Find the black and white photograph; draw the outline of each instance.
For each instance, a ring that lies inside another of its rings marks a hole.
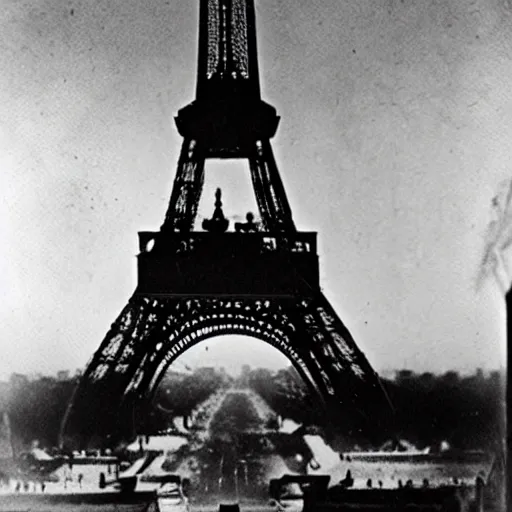
[[[13,512],[399,512],[507,512],[510,483],[507,468],[507,316],[512,304],[512,0],[0,0],[0,405],[0,511]]]

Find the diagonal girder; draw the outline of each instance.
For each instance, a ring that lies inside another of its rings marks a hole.
[[[282,232],[293,233],[296,231],[292,216],[291,210],[273,153],[271,145],[269,140],[263,140],[255,143],[249,158],[250,171],[258,206],[263,223],[267,230],[273,232]]]
[[[171,195],[170,203],[162,227],[162,231],[172,231],[189,232],[193,230],[195,220],[198,206],[204,182],[204,166],[205,160],[204,153],[197,141],[190,139],[186,139],[183,141],[176,174]]]

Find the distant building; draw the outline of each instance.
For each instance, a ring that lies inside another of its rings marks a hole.
[[[481,369],[483,368],[477,368],[475,375],[476,380],[480,383],[484,381],[485,379],[485,375],[483,370]]]
[[[9,401],[9,392],[10,386],[8,382],[0,382],[0,410],[6,409]]]
[[[12,458],[14,454],[12,443],[11,434],[10,422],[9,417],[6,411],[2,410],[0,413],[0,458]]]
[[[400,384],[400,383],[404,383],[411,380],[414,376],[414,372],[410,370],[404,369],[396,372],[395,381]]]
[[[11,387],[15,389],[21,387],[29,383],[29,378],[24,374],[16,373],[12,373],[10,379],[10,383]]]
[[[251,368],[249,365],[245,364],[241,366],[241,372],[240,376],[239,381],[240,386],[248,386],[249,382],[249,378],[251,373]]]
[[[182,382],[185,378],[189,377],[192,373],[191,371],[184,369],[168,369],[165,373],[160,385],[165,388],[167,386]]]
[[[491,385],[492,386],[496,389],[500,389],[504,391],[506,383],[506,373],[504,372],[496,371],[492,371],[489,376],[489,381]]]
[[[70,372],[67,370],[62,370],[57,372],[57,380],[60,381],[66,381],[70,379]]]
[[[196,375],[197,375],[203,378],[214,378],[216,374],[216,371],[214,367],[203,367],[199,368],[195,371]]]
[[[173,381],[178,380],[182,380],[191,375],[192,373],[193,372],[182,370],[168,370],[165,375],[167,379],[168,378]]]
[[[43,376],[39,379],[38,383],[43,384],[50,385],[55,383],[56,382],[56,378],[55,377],[47,376]]]

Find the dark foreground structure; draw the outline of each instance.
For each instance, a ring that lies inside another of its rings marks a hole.
[[[226,334],[250,335],[272,345],[287,356],[333,420],[343,429],[363,429],[369,434],[389,435],[391,408],[377,375],[320,289],[316,234],[297,231],[270,143],[279,123],[276,109],[261,100],[256,43],[254,0],[200,0],[199,52],[196,100],[178,112],[176,124],[184,139],[167,213],[160,232],[139,232],[138,285],[134,294],[110,330],[84,373],[66,417],[66,425],[81,433],[80,444],[84,445],[93,435],[118,437],[132,434],[134,429],[143,429],[144,408],[152,396],[169,364],[191,346],[210,337]],[[214,215],[203,223],[203,232],[194,231],[197,208],[203,185],[205,161],[210,158],[247,159],[261,219],[257,224],[249,213],[246,223],[236,223],[234,232],[228,232],[229,223],[222,211],[221,192],[217,192]]]
[[[510,371],[512,359],[512,345],[511,341],[512,337],[512,330],[511,326],[512,322],[512,288],[509,289],[505,296],[506,302],[507,330],[507,368],[509,372],[507,378],[507,404],[509,404],[512,393],[512,379],[510,375]],[[512,455],[512,423],[507,414],[506,441],[506,447],[505,451],[506,455],[506,473],[507,477],[506,482],[507,490],[506,494],[507,504],[512,503],[512,470],[510,462]]]

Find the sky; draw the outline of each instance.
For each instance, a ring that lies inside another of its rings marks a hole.
[[[502,293],[492,276],[478,281],[493,197],[512,173],[512,57],[512,4],[505,0],[255,0],[263,98],[276,107],[282,120],[272,144],[299,230],[318,231],[322,289],[377,371],[406,367],[418,371],[494,369],[505,363],[505,310]],[[85,366],[136,287],[137,231],[158,230],[166,212],[181,142],[173,121],[178,110],[193,100],[195,91],[198,0],[0,0],[0,304],[1,339],[0,378],[16,372],[49,374]],[[215,187],[222,186],[225,213],[233,219],[255,208],[246,162],[207,162],[205,191],[200,206],[200,217],[212,214]],[[236,351],[241,339],[216,344],[218,357],[228,366],[277,360],[272,350]]]

